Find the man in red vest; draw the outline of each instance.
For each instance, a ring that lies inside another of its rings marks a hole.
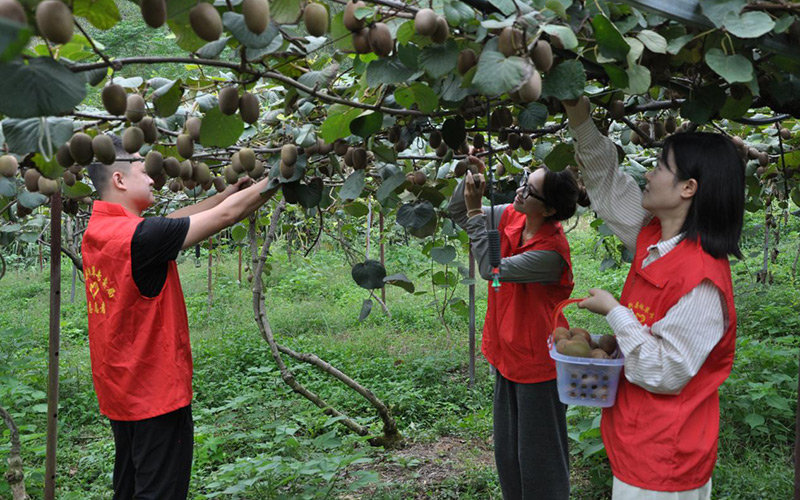
[[[192,459],[193,431],[191,411],[193,369],[186,309],[175,260],[179,252],[196,244],[253,213],[271,197],[274,191],[266,191],[267,179],[248,187],[250,181],[243,179],[215,196],[162,217],[141,217],[142,212],[154,203],[153,184],[138,156],[127,155],[117,144],[117,162],[112,165],[92,164],[87,171],[101,199],[94,202],[91,217],[81,245],[87,298],[89,337],[93,379],[101,413],[110,418],[116,449],[113,483],[115,500],[181,500],[187,498]]]

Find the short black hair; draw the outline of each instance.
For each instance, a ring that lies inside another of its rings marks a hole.
[[[722,134],[703,132],[685,132],[671,135],[665,140],[661,158],[665,165],[671,151],[674,156],[676,180],[681,181],[696,179],[697,188],[681,230],[685,238],[694,241],[699,241],[704,251],[716,259],[732,255],[743,259],[739,246],[743,223],[745,198],[745,168],[743,159],[734,143]]]
[[[112,140],[116,155],[116,161],[112,165],[108,165],[98,162],[91,163],[87,168],[87,172],[100,198],[102,198],[107,188],[112,174],[116,171],[122,171],[127,172],[130,165],[130,161],[137,158],[125,150],[120,137],[114,134],[107,134]]]
[[[557,172],[552,171],[545,167],[541,167],[545,169],[545,176],[543,180],[542,195],[545,200],[546,207],[554,209],[555,213],[546,218],[559,221],[566,220],[573,216],[577,208],[577,204],[588,205],[588,201],[585,190],[580,189],[573,173],[567,169]]]

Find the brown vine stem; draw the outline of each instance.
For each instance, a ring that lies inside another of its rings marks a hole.
[[[403,440],[387,406],[372,393],[326,361],[313,354],[299,353],[277,343],[266,315],[266,306],[263,294],[263,283],[262,274],[269,248],[274,240],[285,204],[281,201],[273,212],[268,232],[259,255],[257,245],[255,226],[256,222],[255,217],[251,215],[248,236],[250,244],[253,274],[253,303],[255,318],[262,336],[269,345],[272,355],[278,366],[283,380],[296,392],[312,402],[330,416],[340,418],[339,422],[358,435],[365,436],[369,435],[369,429],[359,424],[334,408],[315,393],[307,389],[295,379],[293,372],[288,368],[281,357],[281,352],[297,360],[311,364],[340,381],[367,399],[378,412],[384,423],[383,436],[370,439],[371,444],[387,446],[395,445]]]
[[[96,46],[93,40],[76,19],[75,18],[74,23],[80,31],[88,41],[94,52],[99,56],[106,62],[108,66],[114,67],[114,63]]]
[[[10,414],[0,405],[0,415],[3,419],[10,432],[10,448],[8,460],[9,468],[5,475],[11,490],[13,500],[27,500],[30,498],[26,493],[24,481],[24,473],[23,464],[21,456],[21,448],[18,428]]]

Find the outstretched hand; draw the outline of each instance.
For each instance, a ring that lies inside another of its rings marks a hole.
[[[570,123],[570,127],[574,128],[581,124],[590,118],[590,104],[589,99],[585,96],[581,96],[580,98],[573,100],[563,100],[562,103],[567,113]]]
[[[244,176],[235,183],[226,187],[226,188],[223,192],[226,198],[231,195],[235,193],[245,189],[254,183],[253,179],[248,176]]]
[[[590,297],[582,301],[577,304],[579,308],[586,309],[594,313],[605,316],[614,308],[621,304],[607,291],[593,288],[589,290]]]
[[[467,211],[481,209],[482,207],[482,200],[486,184],[484,180],[483,174],[476,174],[473,176],[471,172],[467,171],[465,178],[464,198]]]

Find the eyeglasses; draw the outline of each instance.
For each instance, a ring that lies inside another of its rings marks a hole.
[[[537,194],[529,183],[527,183],[526,181],[521,194],[523,199],[527,199],[528,197],[532,197],[538,200],[547,205],[547,201],[541,195]]]

